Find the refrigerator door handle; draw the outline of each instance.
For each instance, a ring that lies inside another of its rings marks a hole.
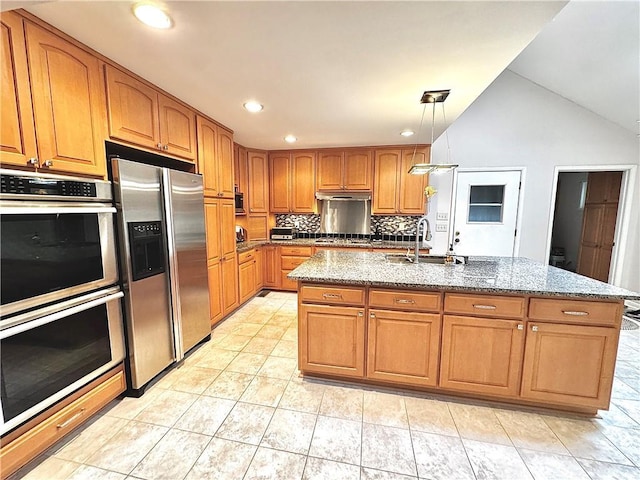
[[[164,204],[164,215],[167,228],[167,239],[168,259],[170,286],[170,293],[172,309],[172,314],[171,319],[174,333],[173,340],[174,353],[176,362],[184,359],[183,342],[179,285],[176,245],[175,242],[175,227],[171,212],[173,211],[172,206],[172,202],[171,181],[168,169],[162,169],[162,185]]]

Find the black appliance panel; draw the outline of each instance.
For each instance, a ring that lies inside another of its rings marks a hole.
[[[164,238],[162,222],[158,221],[153,221],[149,222],[130,222],[127,224],[128,228],[131,257],[132,279],[136,281],[156,275],[164,273],[166,263],[163,238]]]

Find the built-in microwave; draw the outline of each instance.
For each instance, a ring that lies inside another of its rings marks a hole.
[[[238,213],[245,213],[244,206],[244,194],[242,193],[236,192],[235,195],[235,212]]]
[[[4,317],[49,303],[115,284],[118,280],[114,225],[114,217],[116,210],[111,201],[112,196],[110,182],[70,177],[0,170],[1,183],[0,204],[0,226],[2,233],[0,237],[0,271],[1,297],[0,316]]]

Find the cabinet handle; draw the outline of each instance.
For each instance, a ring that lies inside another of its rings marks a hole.
[[[573,316],[588,316],[589,314],[588,312],[582,311],[564,311],[563,309],[562,313],[566,315]]]
[[[525,327],[521,324],[518,324],[517,327],[518,330],[523,330],[524,328]]]
[[[36,166],[37,167],[39,162],[37,157],[32,157],[27,160],[27,165],[34,166]]]
[[[323,293],[322,297],[326,299],[329,298],[342,299],[342,295],[341,294],[327,293]]]
[[[396,303],[403,304],[415,304],[415,300],[411,299],[406,299],[394,298],[394,302]]]
[[[49,168],[51,168],[53,165],[53,160],[46,160],[42,165],[42,167]]]
[[[158,149],[161,150],[163,149],[163,145],[160,143],[158,143],[157,146]]]
[[[487,310],[496,310],[497,307],[494,305],[477,304],[473,304],[473,308]]]
[[[371,312],[373,313],[370,313],[370,317],[372,318],[376,318],[376,317],[375,313]]]
[[[57,425],[56,428],[59,429],[63,429],[65,428],[76,420],[83,415],[86,410],[86,408],[81,408],[78,412],[68,419],[62,423]]]
[[[532,326],[531,330],[534,332],[537,332],[538,330],[538,326],[534,326],[536,325]]]
[[[358,313],[358,317],[362,317],[364,315],[362,311],[359,311]]]
[[[163,147],[163,150],[168,151],[169,149],[168,145],[165,144]]]

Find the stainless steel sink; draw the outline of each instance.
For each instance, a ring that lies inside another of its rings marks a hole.
[[[412,264],[414,259],[413,255],[408,256],[405,254],[386,254],[385,257],[388,262],[398,264]],[[419,255],[418,263],[439,264],[446,264],[445,260],[446,256],[442,255]],[[453,257],[456,259],[456,263],[468,263],[468,257],[461,257]]]

